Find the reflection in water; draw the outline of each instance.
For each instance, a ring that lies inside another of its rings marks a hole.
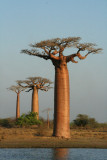
[[[56,149],[40,148],[35,148],[33,149],[0,149],[0,160],[107,160],[107,149],[76,149],[71,148],[67,149],[60,148]]]
[[[69,150],[65,148],[57,148],[53,150],[54,159],[57,160],[66,160],[68,156],[69,152]]]

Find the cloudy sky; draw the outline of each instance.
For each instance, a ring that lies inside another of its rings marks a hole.
[[[101,54],[94,55],[89,55],[86,60],[81,61],[77,64],[69,63],[68,65],[70,81],[70,117],[71,121],[80,113],[90,115],[88,116],[93,117],[99,122],[107,122],[107,1],[105,0],[1,0],[0,3],[0,118],[15,117],[16,103],[16,94],[13,92],[6,89],[12,85],[16,85],[16,80],[23,80],[28,77],[35,76],[39,76],[48,78],[54,82],[54,67],[50,61],[46,61],[37,57],[31,56],[24,54],[19,53],[22,49],[29,48],[29,44],[53,38],[63,38],[75,36],[81,37],[81,42],[87,42],[96,43],[99,48],[104,48]],[[54,93],[54,88],[46,92],[39,91],[39,96],[40,116],[46,118],[46,113],[41,111],[47,108],[52,108],[52,111],[50,113],[50,118],[53,119]],[[32,93],[27,93],[23,92],[20,96],[21,114],[29,112],[31,109],[31,97]],[[64,53],[72,53],[72,48],[68,51],[67,49]]]

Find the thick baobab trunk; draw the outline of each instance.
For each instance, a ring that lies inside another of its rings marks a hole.
[[[39,120],[39,108],[38,95],[38,90],[35,86],[33,89],[32,98],[32,112],[36,112],[35,113],[37,112],[38,113],[37,117]]]
[[[16,107],[16,119],[20,117],[20,96],[19,98],[20,94],[18,93],[17,92],[17,96]]]
[[[67,67],[67,65],[62,65],[64,66],[56,67],[55,68],[55,93],[54,98],[55,96],[54,103],[54,136],[69,138],[70,138],[70,114],[69,97],[69,75]]]

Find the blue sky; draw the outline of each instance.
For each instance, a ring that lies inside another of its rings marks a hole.
[[[96,43],[99,48],[103,48],[102,54],[94,55],[89,55],[86,60],[81,61],[77,64],[69,63],[68,65],[70,81],[70,119],[73,120],[79,113],[83,114],[87,114],[91,117],[95,117],[97,121],[102,122],[107,122],[107,1],[105,0],[39,0],[1,0],[0,3],[0,118],[11,117],[15,117],[16,98],[16,94],[6,89],[12,85],[16,85],[15,80],[23,80],[30,76],[40,76],[48,78],[54,82],[54,68],[50,61],[46,61],[41,59],[37,57],[29,56],[25,54],[20,54],[21,49],[29,48],[29,44],[57,37],[61,38],[73,36],[78,36],[82,38],[80,42],[89,42]],[[40,116],[47,118],[46,117],[46,113],[42,112],[45,108],[54,106],[54,88],[45,93],[39,90],[39,94]],[[21,114],[30,111],[31,107],[31,93],[26,93],[22,92],[20,99],[21,109]],[[72,53],[72,48],[64,52]],[[50,114],[50,118],[53,118],[53,109]]]

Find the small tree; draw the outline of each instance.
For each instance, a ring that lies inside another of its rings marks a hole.
[[[27,53],[25,54],[36,56],[44,59],[45,60],[51,60],[55,68],[55,84],[54,103],[54,131],[53,135],[55,136],[69,138],[70,136],[70,126],[69,128],[70,120],[70,111],[69,86],[69,75],[67,65],[67,63],[71,62],[73,63],[77,63],[79,62],[75,60],[76,57],[80,59],[81,60],[86,59],[86,57],[92,53],[94,54],[98,53],[103,49],[99,48],[95,49],[95,44],[91,43],[79,43],[80,39],[80,37],[70,37],[66,38],[57,38],[49,40],[42,41],[31,45],[32,49],[30,50],[26,49],[21,51],[23,52],[21,53]],[[71,47],[75,48],[75,53],[73,53],[67,56],[64,56],[64,51],[66,48],[70,48]],[[80,53],[84,53],[85,54],[84,56]]]
[[[49,129],[49,124],[50,126],[49,122],[50,124],[49,119],[49,112],[53,109],[51,108],[47,108],[41,112],[47,112],[47,125]]]
[[[83,114],[78,114],[75,120],[73,120],[74,124],[75,125],[80,127],[84,127],[87,126],[93,128],[97,127],[98,126],[98,122],[94,119],[96,118],[91,118],[87,115]]]
[[[89,117],[87,115],[79,114],[78,114],[76,119],[74,120],[74,124],[77,126],[83,126],[83,127],[87,125],[89,122]]]
[[[10,88],[6,88],[12,91],[16,92],[17,96],[16,105],[16,119],[20,117],[20,92],[25,90],[26,89],[21,86],[17,85],[18,86],[11,86]]]
[[[34,112],[38,114],[37,118],[39,119],[39,103],[38,94],[38,90],[47,91],[51,88],[53,87],[49,87],[51,86],[49,85],[53,83],[48,79],[40,77],[31,77],[27,78],[29,80],[18,80],[17,82],[20,86],[26,88],[24,89],[28,88],[30,89],[25,92],[28,92],[32,90],[33,91],[32,94],[32,103],[31,112]]]

